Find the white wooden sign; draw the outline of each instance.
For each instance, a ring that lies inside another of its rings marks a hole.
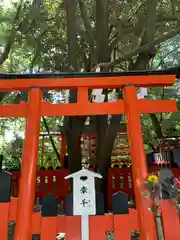
[[[86,169],[83,169],[79,171],[64,178],[66,179],[73,178],[73,214],[76,215],[95,215],[96,213],[96,208],[95,189],[95,184],[94,177],[101,178],[103,177],[101,175]]]
[[[79,171],[64,178],[66,179],[73,178],[73,215],[81,215],[81,239],[84,240],[89,240],[89,215],[95,215],[96,213],[96,199],[95,188],[95,184],[94,177],[101,178],[103,177],[101,175],[86,169],[83,169]]]

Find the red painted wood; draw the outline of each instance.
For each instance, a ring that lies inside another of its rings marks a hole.
[[[129,212],[129,214],[125,215],[114,215],[114,234],[115,240],[124,239],[131,239],[131,231],[137,231],[139,230],[138,223],[137,215],[137,211],[133,209],[130,209]]]
[[[175,83],[176,79],[176,75],[164,75],[142,76],[117,76],[105,77],[100,75],[93,78],[91,76],[87,77],[80,77],[58,78],[38,78],[26,79],[20,78],[22,79],[16,79],[16,81],[8,80],[0,80],[0,87],[1,91],[12,91],[16,90],[23,91],[27,90],[33,86],[35,81],[37,86],[41,86],[41,88],[52,90],[57,89],[55,90],[66,89],[73,89],[77,88],[86,87],[91,89],[96,88],[117,88],[122,87],[130,83],[135,85],[138,87],[146,87],[171,86]]]
[[[69,216],[67,217],[66,218],[66,232],[65,230],[66,236],[66,240],[81,240],[81,217],[79,216]]]
[[[1,215],[0,220],[0,239],[3,240],[7,240],[8,232],[8,217],[10,208],[10,204],[8,203],[0,203],[0,211]]]
[[[114,222],[113,215],[109,214],[102,216],[90,216],[89,226],[90,240],[105,240],[106,238],[106,232],[113,232],[114,228]]]
[[[180,221],[178,212],[176,208],[173,204],[172,201],[165,200],[161,200],[160,207],[161,205],[162,215],[162,219],[164,228],[164,232],[165,238],[167,240],[179,240],[180,238]]]
[[[106,232],[114,232],[115,239],[118,240],[120,239],[129,240],[131,231],[135,230],[139,230],[137,218],[137,210],[130,209],[129,215],[120,215],[106,214],[103,216],[90,216],[89,218],[90,236],[90,240],[105,240]],[[42,217],[40,212],[36,213],[32,213],[32,231],[31,229],[32,234],[41,234],[41,240],[56,239],[56,234],[61,233],[65,233],[66,239],[69,240],[81,240],[81,218],[78,216],[68,217],[70,216],[64,216],[50,217],[46,218]],[[8,220],[12,221],[16,221],[17,199],[11,199],[10,209],[4,208],[3,215],[6,218],[5,227]],[[1,225],[3,218],[1,216]],[[6,240],[6,239],[7,238],[0,238]]]
[[[65,204],[65,199],[66,197],[69,193],[69,181],[64,179],[64,177],[68,175],[68,170],[38,170],[37,173],[37,178],[40,177],[40,182],[41,183],[37,184],[38,188],[36,188],[36,198],[40,198],[41,201],[42,197],[48,195],[49,193],[54,194],[57,196],[57,202]],[[108,203],[109,209],[111,209],[112,201],[112,195],[117,192],[121,191],[125,193],[130,197],[133,197],[132,176],[131,168],[111,168],[109,169],[108,192]],[[18,194],[20,172],[13,172],[12,175],[12,196],[17,198]],[[180,178],[180,169],[172,169],[173,173],[174,173],[175,177]],[[155,172],[159,170],[160,169],[156,167],[152,167],[154,168],[149,169],[149,172]],[[50,182],[49,184],[45,183],[45,182],[46,177]],[[121,180],[122,180],[122,184],[120,184],[120,176],[122,177]],[[53,182],[53,176],[55,180]]]
[[[52,240],[56,240],[56,236],[57,232],[56,225],[57,218],[55,217],[44,217],[43,219],[42,217],[41,224],[41,240],[47,240],[51,239]]]

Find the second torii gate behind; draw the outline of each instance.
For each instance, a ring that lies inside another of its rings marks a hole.
[[[9,80],[0,80],[0,91],[15,91],[13,90],[25,91],[29,90],[29,103],[10,105],[0,105],[0,117],[27,117],[27,123],[24,147],[23,162],[20,185],[18,205],[15,240],[31,240],[32,212],[35,196],[37,155],[40,127],[40,120],[41,116],[71,116],[94,115],[117,114],[127,114],[127,124],[129,141],[131,152],[133,177],[140,233],[142,240],[156,239],[156,234],[153,214],[148,209],[151,203],[142,194],[144,181],[147,176],[147,169],[143,145],[142,132],[141,127],[140,114],[144,114],[156,112],[172,112],[176,111],[176,102],[172,100],[154,100],[148,101],[144,99],[137,100],[136,87],[172,86],[175,81],[175,76],[123,76],[117,76],[103,77],[100,73],[94,77],[69,77],[58,79],[58,75],[50,80],[39,75],[35,78],[32,74],[32,79],[27,79]],[[62,89],[77,89],[78,93],[78,98],[77,103],[67,104],[53,104],[42,102],[42,89],[48,90],[53,89],[59,90]],[[124,88],[124,100],[117,100],[116,102],[92,103],[88,102],[88,90],[95,88],[120,88]]]

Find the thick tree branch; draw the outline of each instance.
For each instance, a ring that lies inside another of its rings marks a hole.
[[[136,70],[143,70],[147,69],[148,65],[149,65],[149,61],[153,58],[156,53],[155,45],[151,44],[149,44],[149,42],[152,43],[155,35],[156,33],[157,11],[157,0],[153,0],[151,1],[147,1],[147,14],[146,21],[143,38],[142,39],[140,49],[142,45],[143,49],[144,47],[143,51],[139,52],[139,54],[137,58],[135,63],[132,63],[131,68],[131,69]],[[162,138],[163,136],[161,125],[161,124],[156,115],[157,114],[150,114],[150,116],[156,135],[158,138]]]
[[[114,61],[110,62],[99,63],[96,67],[103,67],[110,68],[116,65],[121,63],[122,62],[127,60],[140,53],[142,53],[148,49],[154,46],[159,45],[159,44],[168,40],[174,37],[180,33],[180,27],[174,30],[173,30],[167,34],[164,35],[160,37],[155,39],[156,40],[151,41],[146,44],[136,48],[132,51],[128,53],[123,56],[122,56]]]
[[[42,33],[38,34],[40,35],[38,36],[35,44],[36,44],[34,51],[34,55],[30,64],[29,67],[30,72],[32,72],[35,64],[37,60],[41,55],[40,47],[41,41],[44,36],[46,32],[46,30],[43,30]]]
[[[67,18],[67,29],[68,47],[68,63],[70,68],[75,70],[76,68],[77,70],[77,40],[76,33],[77,35],[76,18],[76,1],[74,0],[65,0],[64,2]]]
[[[86,10],[84,4],[82,0],[78,0],[80,10],[82,19],[83,21],[86,32],[87,37],[90,47],[93,47],[94,49],[94,41],[93,39],[91,26],[89,22],[89,21]]]
[[[108,36],[109,32],[108,25],[108,0],[96,0],[96,44],[97,52],[98,62],[106,61],[110,61],[107,59],[110,59],[109,54]]]
[[[117,28],[119,28],[117,32],[114,35],[111,40],[110,49],[111,52],[113,48],[114,48],[124,35],[131,34],[133,32],[134,28],[132,24],[130,22],[129,24],[125,23],[126,24],[122,23],[122,25]]]
[[[153,40],[156,33],[156,22],[157,16],[156,12],[157,4],[157,0],[153,0],[151,1],[147,1],[147,13],[144,31],[144,34],[143,34],[140,46],[144,45]],[[155,46],[149,46],[146,50],[139,54],[137,58],[135,63],[132,63],[131,67],[130,65],[130,69],[139,70],[144,70],[148,68],[149,62],[154,56],[155,56],[156,52]]]
[[[129,17],[128,19],[129,22],[140,10],[145,5],[145,2],[144,3],[138,4],[138,6],[132,9],[134,10],[132,13]],[[135,9],[135,10],[134,9]]]
[[[176,0],[171,0],[171,3],[172,15],[174,18],[176,15]]]
[[[157,14],[156,7],[157,9],[157,0],[150,0],[152,1],[147,1],[147,16],[145,29],[144,36],[142,40],[141,45],[147,44],[149,42],[153,40],[156,32],[156,28]]]
[[[19,26],[17,26],[17,23],[19,20],[20,13],[22,8],[23,0],[21,0],[17,9],[16,14],[12,23],[12,27],[9,35],[5,46],[4,49],[3,53],[1,53],[0,58],[0,65],[2,65],[6,59],[7,59],[10,52],[12,46],[15,40],[17,32],[17,29],[19,28],[20,24],[19,22]]]
[[[150,114],[150,117],[156,134],[156,137],[161,139],[162,138],[164,137],[163,134],[160,122],[157,117],[156,114]]]
[[[0,55],[0,66],[5,62],[8,57],[11,50],[11,48],[16,38],[17,31],[20,27],[23,20],[19,23],[18,23],[23,3],[23,0],[21,0],[19,3],[15,16],[12,22],[12,27],[9,35],[7,39],[7,41],[5,45],[4,50]],[[5,97],[6,97],[8,93],[4,92],[1,92],[0,95],[0,102],[2,102]]]

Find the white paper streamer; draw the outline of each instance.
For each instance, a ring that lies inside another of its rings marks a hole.
[[[116,89],[113,89],[113,90],[110,95],[110,97],[108,101],[109,102],[116,102],[117,98]]]
[[[100,95],[96,95],[94,101],[94,102],[99,103],[105,102],[104,101],[105,99],[105,95],[103,94],[98,94]]]
[[[69,98],[70,92],[71,91],[67,90],[65,92],[65,103],[68,103],[69,102]]]
[[[92,94],[93,95],[97,95],[102,94],[103,90],[104,89],[93,89]]]
[[[148,95],[147,88],[140,88],[139,90],[139,94],[137,94],[137,98],[140,99],[141,99]]]

